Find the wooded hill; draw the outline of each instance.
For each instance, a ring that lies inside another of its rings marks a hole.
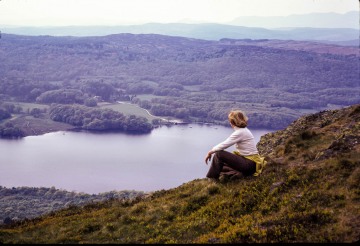
[[[114,191],[105,192],[97,194],[88,194],[81,192],[68,191],[61,189],[57,189],[54,187],[14,187],[8,188],[0,186],[0,209],[2,212],[0,215],[0,224],[10,224],[17,221],[31,219],[65,208],[72,206],[82,206],[94,202],[102,202],[111,199],[123,199],[132,200],[139,196],[144,196],[145,192],[132,190]]]
[[[267,158],[268,164],[260,176],[256,177],[252,176],[221,183],[210,182],[205,179],[197,179],[173,189],[157,191],[149,195],[130,200],[111,199],[107,201],[64,209],[34,219],[0,227],[0,243],[94,243],[279,243],[352,243],[359,242],[360,236],[360,161],[360,104],[343,109],[324,111],[299,118],[285,129],[264,135],[258,144],[259,152]]]
[[[150,34],[144,35],[120,34],[98,37],[75,37],[23,36],[3,34],[0,43],[0,101],[23,101],[47,104],[54,103],[76,103],[92,105],[94,97],[106,101],[131,101],[150,111],[154,115],[165,117],[174,117],[191,122],[212,122],[227,125],[226,115],[230,109],[241,108],[248,113],[251,127],[281,129],[305,113],[314,112],[333,106],[339,107],[360,103],[359,56],[358,48],[297,41],[284,41],[280,46],[277,40],[228,40],[212,41]]]

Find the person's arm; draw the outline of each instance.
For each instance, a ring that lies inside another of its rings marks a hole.
[[[237,142],[238,142],[240,138],[239,133],[240,132],[233,132],[227,139],[213,147],[207,154],[205,158],[205,162],[207,165],[207,163],[211,158],[212,154],[213,154],[218,151],[223,150],[231,146]]]
[[[241,132],[237,131],[234,131],[227,139],[213,147],[212,150],[214,152],[227,149],[229,147],[233,145],[241,140]]]

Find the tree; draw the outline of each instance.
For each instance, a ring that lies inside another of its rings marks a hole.
[[[11,115],[7,110],[0,108],[0,120],[6,119],[11,117]]]
[[[92,98],[86,98],[84,101],[84,105],[89,107],[93,107],[97,106],[97,102],[96,99]]]
[[[31,115],[36,118],[40,117],[41,113],[41,109],[37,108],[33,108],[32,110],[31,108],[30,115]]]

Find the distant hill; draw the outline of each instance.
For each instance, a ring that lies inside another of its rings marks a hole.
[[[296,120],[285,129],[262,136],[258,146],[260,153],[267,158],[268,163],[261,175],[257,177],[252,176],[225,182],[216,183],[203,179],[197,179],[173,189],[159,191],[134,199],[112,199],[83,206],[74,206],[35,218],[0,227],[0,243],[46,243],[50,244],[69,243],[103,244],[108,243],[182,243],[186,244],[195,243],[358,243],[360,238],[360,157],[360,104],[338,110],[330,110],[304,116]]]
[[[359,29],[359,11],[351,11],[343,14],[335,13],[313,13],[300,15],[278,16],[245,16],[239,17],[226,24],[241,26],[271,28],[269,29],[289,27],[295,28],[298,27],[325,28],[346,28]]]
[[[181,37],[185,37],[208,40],[218,40],[223,38],[242,39],[271,39],[294,40],[332,41],[337,42],[342,41],[355,40],[359,40],[359,29],[351,28],[328,28],[298,27],[282,29],[269,29],[257,27],[251,27],[210,23],[206,24],[191,24],[173,23],[169,24],[149,23],[150,24],[122,26],[71,26],[49,27],[2,27],[2,32],[10,34],[27,35],[37,36],[38,35],[65,36],[101,36],[113,34],[127,33],[136,34],[157,34]]]

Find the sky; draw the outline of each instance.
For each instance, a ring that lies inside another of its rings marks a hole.
[[[351,11],[359,11],[359,0],[0,0],[0,25],[7,26],[58,26],[81,25],[118,25],[141,24],[153,22],[162,23],[173,23],[177,22],[192,23],[227,23],[241,16],[286,16],[295,14],[322,13],[332,12],[337,13],[345,13]]]

